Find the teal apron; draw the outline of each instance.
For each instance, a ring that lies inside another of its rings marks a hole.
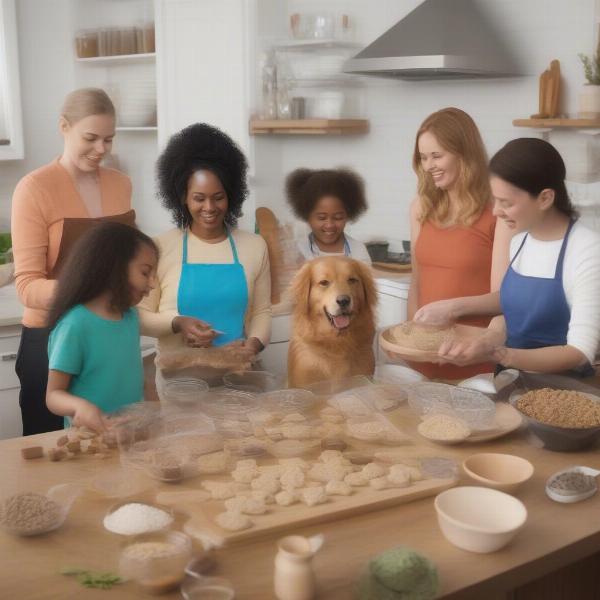
[[[179,315],[194,317],[208,323],[212,329],[224,332],[213,340],[213,345],[219,346],[244,337],[244,321],[248,303],[248,289],[244,269],[239,261],[236,246],[230,233],[227,234],[231,247],[233,258],[233,263],[218,264],[188,263],[188,235],[186,230],[183,236],[182,265],[177,298],[177,307]]]

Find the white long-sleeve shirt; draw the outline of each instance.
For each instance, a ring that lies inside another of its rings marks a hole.
[[[566,298],[571,314],[567,337],[567,344],[579,349],[592,364],[600,343],[600,233],[590,229],[577,221],[573,226],[567,244],[563,268],[563,286]],[[563,240],[541,241],[529,234],[524,245],[512,266],[516,272],[522,275],[543,278],[553,278]],[[515,256],[526,233],[518,233],[511,239],[510,254],[511,260]]]

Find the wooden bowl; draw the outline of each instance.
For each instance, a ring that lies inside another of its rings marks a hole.
[[[498,453],[479,453],[465,459],[462,466],[466,474],[478,484],[509,493],[513,493],[533,476],[534,468],[530,462],[518,456]]]
[[[382,331],[379,336],[379,343],[382,350],[389,356],[395,359],[408,360],[416,362],[437,362],[439,358],[437,351],[426,350],[422,350],[411,347],[398,345],[395,340],[394,330],[404,323],[400,323]],[[463,340],[479,337],[487,331],[487,328],[475,327],[466,325],[454,324],[455,338]]]

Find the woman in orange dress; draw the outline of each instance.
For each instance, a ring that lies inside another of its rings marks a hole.
[[[497,288],[506,268],[504,254],[500,250],[507,245],[510,234],[505,226],[498,232],[492,211],[493,201],[488,176],[486,152],[478,128],[468,114],[456,108],[445,108],[428,116],[417,131],[413,160],[413,166],[418,178],[417,196],[411,204],[412,277],[408,301],[408,316],[411,320],[419,308],[435,302],[437,311],[445,308],[437,301],[448,301],[448,313],[454,298],[488,293]],[[458,380],[494,370],[494,364],[484,363],[462,367],[448,364],[414,363],[410,365],[431,379]],[[486,327],[490,318],[473,316],[457,321],[464,324]],[[494,243],[495,236],[501,237]]]

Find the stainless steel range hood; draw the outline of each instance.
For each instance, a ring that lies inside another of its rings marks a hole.
[[[506,77],[519,75],[519,65],[495,28],[480,2],[476,0],[425,0],[424,2],[344,65],[344,72],[374,76],[417,80]]]

